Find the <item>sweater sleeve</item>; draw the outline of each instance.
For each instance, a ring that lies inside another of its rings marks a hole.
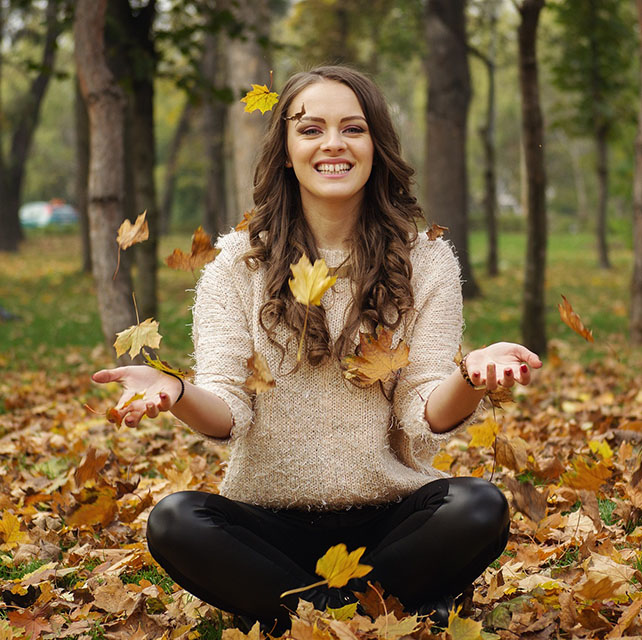
[[[243,288],[245,264],[239,259],[242,254],[238,239],[225,235],[218,243],[221,251],[215,260],[206,266],[197,285],[193,314],[192,334],[194,346],[195,374],[194,383],[216,395],[228,405],[233,418],[233,424],[230,438],[235,439],[247,432],[251,425],[253,417],[253,407],[252,396],[245,391],[243,384],[248,376],[247,359],[253,354],[253,342],[245,309],[240,292]],[[222,440],[206,436],[209,440]]]
[[[454,359],[461,342],[463,326],[462,299],[459,264],[450,245],[441,239],[430,241],[422,234],[414,250],[413,265],[417,314],[411,334],[408,338],[410,349],[409,358],[410,364],[402,370],[393,398],[393,406],[395,417],[401,432],[401,456],[409,466],[421,470],[453,434],[476,418],[476,412],[452,429],[444,433],[434,433],[425,418],[425,404],[430,394],[456,367]]]

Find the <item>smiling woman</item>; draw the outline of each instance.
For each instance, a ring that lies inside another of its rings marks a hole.
[[[454,599],[503,551],[508,535],[507,500],[493,484],[478,478],[450,478],[430,465],[441,444],[470,420],[486,391],[530,382],[530,368],[542,366],[537,356],[520,345],[502,342],[470,352],[459,367],[452,362],[461,341],[462,302],[458,263],[449,244],[416,231],[422,213],[411,190],[412,169],[404,162],[383,94],[365,75],[336,65],[294,75],[284,86],[262,146],[255,174],[255,213],[247,228],[219,239],[220,255],[206,267],[198,284],[194,309],[195,381],[184,383],[146,367],[126,367],[94,374],[97,382],[120,381],[125,387],[118,414],[129,426],[168,410],[206,438],[228,441],[232,450],[220,494],[186,491],[164,497],[150,513],[147,534],[151,554],[181,586],[211,604],[260,622],[275,635],[284,632],[301,596],[322,610],[356,601],[354,590],[365,590],[358,580],[338,589],[316,584],[315,563],[330,546],[367,547],[362,561],[373,568],[368,577],[399,598],[407,610],[428,615],[443,626]],[[308,261],[334,273],[316,304],[303,304],[290,287],[291,267]],[[388,355],[401,352],[385,378],[357,376],[343,365],[357,362],[374,342]],[[248,362],[258,352],[274,376],[274,384],[258,395],[245,388]]]

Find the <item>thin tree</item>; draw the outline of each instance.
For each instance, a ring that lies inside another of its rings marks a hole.
[[[78,0],[75,11],[74,27],[75,55],[79,85],[88,109],[90,128],[90,160],[88,198],[93,275],[95,280],[102,330],[107,343],[112,345],[116,333],[133,324],[135,317],[131,296],[132,286],[128,269],[122,264],[117,276],[113,278],[117,262],[117,231],[124,219],[125,204],[124,133],[126,98],[111,69],[105,47],[105,23],[108,0]]]
[[[54,65],[58,37],[62,29],[62,21],[59,15],[59,9],[64,7],[64,3],[57,0],[49,0],[46,6],[45,15],[46,28],[42,53],[37,73],[31,82],[28,89],[19,99],[19,108],[11,135],[8,154],[5,158],[5,148],[3,144],[3,133],[9,119],[6,115],[3,105],[0,101],[0,251],[16,252],[23,237],[19,216],[19,212],[25,168],[40,113],[40,108],[48,87]],[[7,15],[0,15],[0,43],[4,38],[4,29],[7,19]]]
[[[616,131],[618,120],[622,120],[622,112],[628,108],[625,91],[629,83],[631,60],[635,57],[634,31],[625,12],[625,4],[618,0],[567,0],[552,5],[562,31],[556,50],[559,56],[553,67],[553,80],[558,87],[569,94],[573,102],[571,117],[564,123],[569,132],[578,136],[589,136],[594,140],[596,181],[598,189],[597,208],[595,214],[596,241],[599,263],[602,268],[610,268],[607,238],[607,217],[609,190],[609,143]]]
[[[428,80],[427,130],[425,179],[428,217],[442,225],[449,227],[451,237],[457,251],[462,271],[464,297],[472,298],[480,292],[473,276],[468,247],[468,181],[466,148],[467,144],[467,124],[471,93],[465,18],[465,0],[428,0],[425,15],[425,32],[428,48],[425,64]]]
[[[519,59],[519,73],[522,113],[522,135],[526,176],[527,232],[527,249],[525,271],[522,322],[523,343],[530,349],[543,356],[547,349],[545,314],[545,281],[547,245],[546,178],[544,159],[544,143],[543,120],[540,97],[536,40],[540,14],[545,5],[545,0],[522,0],[521,5],[514,0],[514,4],[520,15],[520,23],[518,27]]]
[[[633,231],[634,253],[634,264],[631,289],[630,332],[632,344],[642,345],[642,0],[637,0],[638,24],[640,34],[639,45],[640,74],[639,81],[638,127],[635,145],[635,169],[633,189],[634,197],[634,222]]]

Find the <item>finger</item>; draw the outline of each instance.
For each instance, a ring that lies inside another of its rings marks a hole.
[[[106,383],[120,380],[122,373],[122,368],[115,368],[113,369],[106,369],[95,372],[92,376],[92,381],[99,383]]]
[[[520,371],[519,380],[520,384],[524,385],[528,385],[531,380],[531,375],[530,370],[527,364],[521,363],[519,371]]]
[[[124,420],[125,424],[129,427],[137,427],[143,415],[143,412],[139,410],[133,409],[125,416]]]
[[[166,392],[160,392],[159,396],[160,400],[158,407],[160,411],[167,411],[171,408],[172,404],[171,400],[169,396]]]
[[[522,361],[526,363],[531,367],[536,368],[542,367],[542,363],[538,355],[521,345],[518,345],[517,357]]]
[[[509,388],[513,386],[515,382],[515,379],[512,368],[506,367],[503,372],[503,376],[500,382],[502,386]]]
[[[146,405],[145,415],[146,415],[150,418],[156,418],[159,414],[160,413],[159,409],[157,405],[149,401]]]
[[[486,375],[486,388],[491,391],[497,388],[496,370],[495,363],[490,362],[487,366]]]

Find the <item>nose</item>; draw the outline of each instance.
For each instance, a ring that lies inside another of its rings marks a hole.
[[[341,133],[338,129],[332,127],[327,129],[326,134],[322,141],[322,150],[331,152],[334,151],[341,150],[345,148],[345,142]]]

